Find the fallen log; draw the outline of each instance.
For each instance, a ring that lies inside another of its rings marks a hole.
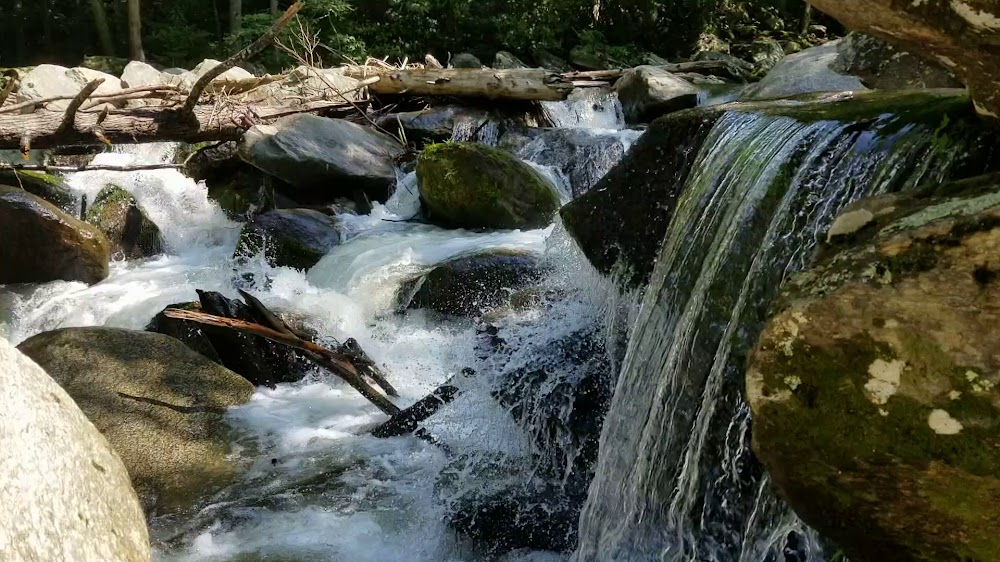
[[[259,324],[188,310],[169,308],[162,312],[166,317],[180,320],[184,320],[215,327],[232,329],[241,332],[261,336],[277,343],[283,344],[305,352],[308,358],[332,372],[351,386],[383,412],[391,416],[398,414],[401,410],[387,398],[366,383],[351,363],[338,354],[314,343],[300,338],[290,333],[284,333]]]
[[[458,392],[458,388],[451,385],[442,385],[427,396],[393,416],[388,420],[371,431],[372,436],[383,438],[406,435],[416,431],[420,423],[434,414],[444,405],[453,401]]]
[[[402,69],[390,69],[372,66],[348,66],[344,68],[345,74],[356,79],[364,79],[377,75],[382,79],[368,87],[372,93],[385,95],[398,94],[429,96],[450,96],[521,100],[556,101],[565,99],[573,89],[572,80],[544,69],[516,69],[498,70],[406,68]]]

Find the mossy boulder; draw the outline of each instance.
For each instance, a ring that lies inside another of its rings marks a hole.
[[[432,222],[446,227],[481,229],[525,229],[542,228],[550,224],[559,206],[559,198],[553,186],[535,170],[508,153],[486,146],[469,143],[443,143],[430,146],[420,154],[416,167],[421,199],[425,213]]]
[[[753,449],[767,468],[778,491],[806,522],[841,546],[853,561],[1000,561],[1000,352],[995,335],[1000,325],[1000,174],[923,190],[909,197],[880,198],[853,206],[839,220],[815,266],[791,279],[748,362],[746,390],[753,417]]]
[[[51,203],[66,213],[72,214],[76,213],[77,201],[62,178],[53,175],[35,171],[21,171],[5,170],[0,172],[0,184],[19,187]]]
[[[404,284],[399,293],[399,304],[401,309],[428,309],[447,314],[472,317],[481,316],[510,303],[513,293],[537,280],[540,276],[538,258],[531,253],[508,251],[492,251],[454,259],[437,266],[425,275]]]
[[[284,266],[305,270],[313,266],[334,247],[341,243],[339,222],[333,217],[311,209],[279,209],[260,214],[243,227],[234,257],[246,257],[256,255],[263,251],[269,262],[278,266]]]
[[[108,184],[98,194],[87,210],[85,220],[102,231],[110,242],[113,259],[138,259],[159,254],[164,249],[159,227],[153,222],[131,194],[116,185]]]
[[[60,384],[107,439],[124,462],[144,508],[149,512],[176,512],[191,508],[201,499],[233,481],[241,469],[229,459],[234,432],[224,419],[226,408],[247,402],[253,393],[253,386],[241,376],[192,351],[179,341],[161,334],[113,328],[93,327],[60,329],[36,335],[21,343],[17,348],[41,366]]]
[[[99,282],[109,275],[110,243],[100,230],[65,213],[52,204],[17,187],[0,185],[0,284],[15,283],[37,283],[57,280],[80,281],[90,284]]]

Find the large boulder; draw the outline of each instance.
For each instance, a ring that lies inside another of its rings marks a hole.
[[[80,281],[90,284],[99,282],[109,275],[109,242],[100,230],[65,213],[52,204],[19,188],[0,185],[0,284],[15,283],[46,282],[55,280]]]
[[[25,190],[51,203],[66,213],[75,213],[77,205],[76,197],[70,191],[66,183],[62,178],[42,172],[22,170],[5,170],[0,172],[0,185],[5,185],[21,187]]]
[[[324,196],[331,199],[336,196],[350,196],[360,190],[377,200],[385,200],[395,180],[394,158],[402,154],[403,148],[394,138],[345,120],[332,119],[306,114],[301,114],[280,119],[271,125],[257,125],[246,132],[238,148],[240,156],[247,162],[312,196]]]
[[[46,562],[56,560],[71,560],[75,562],[148,562],[150,558],[149,540],[144,515],[124,464],[108,442],[87,418],[70,396],[35,363],[0,337],[0,413],[0,444],[4,457],[0,474],[0,501],[5,518],[0,527],[0,558],[6,562]]]
[[[87,416],[108,440],[123,460],[144,507],[148,510],[172,512],[191,508],[196,502],[231,482],[239,474],[239,467],[229,460],[234,435],[224,418],[226,408],[248,402],[254,387],[242,377],[191,350],[179,341],[165,335],[148,332],[99,327],[59,329],[34,336],[21,343],[17,348],[44,368],[73,398]]]
[[[182,76],[167,74],[142,61],[130,61],[121,72],[121,81],[124,88],[131,88],[157,86],[180,86],[182,82]],[[134,99],[128,101],[128,105],[135,107],[165,105],[169,101],[158,99]]]
[[[341,243],[340,226],[335,218],[312,209],[279,209],[260,214],[244,226],[235,253],[236,257],[246,257],[256,255],[263,251],[266,258],[274,265],[306,270],[313,266],[334,247]]]
[[[1000,35],[1000,11],[995,2],[984,0],[926,0],[910,2],[872,2],[864,0],[815,0],[812,5],[834,17],[849,28],[881,38],[909,52],[941,64],[956,75],[970,90],[980,113],[997,118],[1000,114],[1000,89],[997,79],[1000,74],[1000,57],[996,57],[996,45]]]
[[[475,317],[484,315],[508,303],[513,292],[539,279],[538,260],[535,255],[523,252],[493,251],[454,259],[437,266],[426,274],[403,285],[400,291],[400,308],[424,308],[446,314]]]
[[[460,53],[451,58],[450,67],[458,69],[481,69],[482,65],[481,61],[473,55],[468,53]]]
[[[899,49],[880,39],[853,31],[840,42],[837,58],[831,68],[837,72],[857,76],[866,87],[874,89],[946,88],[963,87],[951,72],[931,62]]]
[[[803,50],[786,57],[773,67],[761,81],[747,88],[741,96],[745,99],[767,99],[784,98],[806,93],[830,91],[862,90],[867,89],[858,77],[837,72],[833,67],[839,55],[840,40]]]
[[[812,268],[789,281],[748,363],[746,394],[753,414],[753,449],[768,469],[776,489],[805,521],[841,546],[851,559],[863,562],[885,561],[1000,560],[1000,352],[995,335],[1000,327],[1000,175],[992,175],[925,190],[910,197],[882,197],[855,205],[838,218],[827,237],[832,241]]]
[[[621,132],[605,133],[597,132],[583,128],[559,128],[546,130],[538,134],[518,150],[518,155],[522,158],[538,164],[555,167],[564,175],[569,184],[573,196],[577,197],[587,192],[624,157],[626,150],[626,143]]]
[[[230,91],[235,89],[240,90],[244,89],[248,83],[251,84],[258,79],[250,72],[238,66],[234,66],[213,79],[206,90],[210,92],[225,90]],[[189,89],[203,76],[220,64],[221,60],[205,59],[192,69],[179,75],[183,88]]]
[[[686,81],[659,67],[651,66],[640,66],[625,71],[621,78],[617,81],[614,88],[618,95],[627,122],[632,123],[648,122],[663,114],[696,106],[698,102],[698,89]]]
[[[95,226],[104,233],[111,245],[112,257],[116,259],[138,259],[158,254],[164,249],[159,228],[148,216],[132,195],[120,187],[110,184],[102,189],[88,208],[85,221]]]
[[[50,64],[43,64],[35,67],[22,78],[17,94],[18,102],[61,96],[72,96],[76,94],[91,81],[97,79],[105,80],[97,89],[93,95],[98,96],[115,94],[122,89],[121,80],[115,76],[87,68],[67,68]],[[70,99],[50,102],[46,107],[59,110],[68,107]],[[124,102],[117,102],[116,106],[121,107]],[[29,113],[33,108],[29,107],[24,110]]]
[[[469,143],[443,143],[428,147],[419,156],[416,169],[423,208],[431,221],[446,227],[465,228],[523,229],[542,228],[550,224],[559,204],[559,198],[553,186],[535,170],[506,152],[485,146]]]

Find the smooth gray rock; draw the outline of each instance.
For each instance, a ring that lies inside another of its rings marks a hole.
[[[34,362],[0,338],[0,449],[4,452],[0,459],[0,560],[7,562],[148,562],[150,558],[149,538],[144,515],[124,464],[108,442],[63,389]]]
[[[804,50],[784,58],[759,82],[745,90],[742,99],[769,99],[789,97],[806,93],[830,91],[868,90],[858,77],[837,73],[832,67],[838,56],[838,50],[841,39]]]
[[[359,190],[378,200],[384,200],[395,181],[394,158],[402,153],[403,147],[392,137],[344,120],[301,114],[280,119],[272,124],[255,126],[245,133],[238,147],[239,157],[261,170],[290,184],[310,197],[331,199],[337,196],[351,196]]]
[[[686,81],[661,68],[652,66],[640,66],[626,71],[615,85],[627,123],[635,123],[648,122],[663,114],[696,106],[698,98],[698,89]]]

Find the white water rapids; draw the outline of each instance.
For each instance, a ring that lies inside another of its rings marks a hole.
[[[476,322],[443,319],[417,311],[394,315],[392,297],[402,281],[453,257],[488,249],[505,248],[538,252],[550,270],[545,285],[563,290],[543,315],[540,308],[514,314],[500,321],[501,329],[518,354],[528,357],[547,339],[556,340],[604,318],[613,290],[587,264],[558,224],[543,230],[477,233],[395,221],[412,218],[418,207],[414,175],[402,173],[394,197],[365,216],[341,216],[346,241],[307,272],[269,266],[261,259],[239,266],[231,258],[242,224],[231,221],[207,195],[206,188],[173,170],[136,172],[81,172],[67,177],[74,192],[91,200],[107,182],[130,191],[162,231],[166,254],[146,260],[112,263],[110,277],[92,287],[71,281],[0,289],[0,335],[15,344],[42,331],[71,326],[109,326],[142,329],[158,311],[171,304],[197,300],[196,289],[216,291],[236,298],[234,281],[247,272],[270,282],[251,291],[268,306],[298,314],[320,333],[340,340],[352,336],[382,365],[402,397],[396,402],[405,407],[476,362]],[[160,517],[151,523],[157,560],[162,562],[295,560],[300,561],[463,561],[476,559],[472,548],[442,521],[447,497],[435,486],[449,459],[441,448],[415,438],[375,439],[363,431],[386,417],[338,379],[318,372],[300,382],[259,389],[248,404],[230,411],[231,420],[252,445],[253,466],[238,484],[220,494],[194,518],[182,522]],[[512,456],[527,454],[531,439],[491,397],[486,381],[460,377],[461,396],[428,421],[427,427],[455,453],[474,455],[500,451]],[[160,163],[172,158],[174,146],[145,145],[97,155],[96,164]],[[521,551],[505,560],[563,560],[563,555]],[[630,144],[636,132],[604,130],[600,134],[619,134]],[[598,111],[598,126],[609,128],[608,111]],[[559,105],[549,108],[561,115],[582,115]],[[557,171],[543,169],[556,182],[564,181]],[[462,485],[477,487],[474,477]]]

